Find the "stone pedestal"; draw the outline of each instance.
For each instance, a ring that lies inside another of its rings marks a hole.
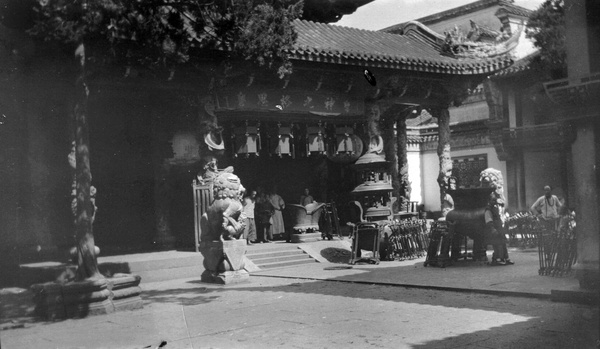
[[[46,320],[56,320],[70,318],[82,318],[86,316],[112,313],[116,311],[143,308],[140,285],[141,277],[137,275],[127,274],[117,274],[112,278],[102,278],[77,282],[70,282],[64,284],[53,282],[32,285],[31,289],[34,294],[35,309],[37,314]]]
[[[318,232],[314,233],[293,233],[291,236],[291,243],[309,242],[321,241],[322,239],[322,234],[321,232]]]
[[[202,282],[222,284],[233,284],[249,281],[249,273],[244,268],[244,257],[246,250],[246,242],[243,238],[239,240],[213,241],[201,241],[199,244],[199,249],[204,258],[204,266],[205,270],[202,274],[201,279]]]
[[[139,275],[118,273],[113,275],[113,277],[108,279],[109,283],[108,287],[111,291],[111,298],[115,311],[130,310],[139,309],[143,308],[143,302],[141,298],[141,293],[142,289],[139,286],[141,279]]]
[[[249,274],[246,270],[242,270],[236,271],[230,271],[220,272],[216,274],[213,272],[206,270],[202,273],[201,278],[202,282],[210,283],[227,285],[228,284],[234,284],[241,283],[249,281]]]

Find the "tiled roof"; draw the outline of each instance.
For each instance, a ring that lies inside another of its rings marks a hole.
[[[412,127],[428,125],[434,123],[435,123],[432,116],[431,115],[427,110],[423,109],[418,117],[406,120],[406,126],[408,127]]]
[[[507,77],[516,75],[519,73],[529,70],[531,66],[530,65],[535,58],[535,57],[539,56],[539,51],[535,51],[535,52],[524,57],[516,61],[513,65],[508,68],[499,71],[492,76],[495,77]]]
[[[419,23],[414,23],[406,29],[404,35],[393,34],[325,24],[302,20],[296,20],[294,24],[298,34],[298,38],[294,48],[290,53],[292,59],[309,61],[385,68],[434,73],[467,75],[492,73],[512,65],[512,60],[509,55],[500,55],[489,58],[457,58],[442,53],[443,37],[431,31]]]
[[[437,142],[439,138],[439,134],[428,134],[424,135],[420,134],[408,134],[407,137],[407,142],[411,144],[420,143]]]

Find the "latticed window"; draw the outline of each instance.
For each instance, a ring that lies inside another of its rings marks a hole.
[[[463,157],[457,157],[453,158],[453,164],[452,175],[457,178],[457,188],[462,189],[480,188],[480,183],[479,178],[481,171],[485,170],[488,166],[487,155],[483,154],[481,155]]]

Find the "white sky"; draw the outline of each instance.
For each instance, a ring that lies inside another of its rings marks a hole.
[[[377,30],[408,21],[426,16],[460,6],[473,2],[475,0],[376,0],[359,8],[352,14],[343,16],[341,20],[332,24],[363,29],[373,30]],[[515,0],[514,4],[532,10],[536,9],[545,0]]]

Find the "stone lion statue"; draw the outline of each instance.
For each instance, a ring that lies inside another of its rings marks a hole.
[[[212,183],[213,199],[211,204],[203,215],[201,221],[201,226],[202,230],[201,237],[201,241],[217,241],[237,239],[242,235],[244,228],[244,217],[242,217],[242,205],[241,198],[245,190],[240,181],[239,177],[233,173],[233,168],[227,168],[217,174]]]
[[[491,168],[487,168],[480,173],[480,182],[482,187],[487,188],[493,188],[495,192],[499,195],[503,195],[503,184],[504,186],[503,177],[501,171]]]

